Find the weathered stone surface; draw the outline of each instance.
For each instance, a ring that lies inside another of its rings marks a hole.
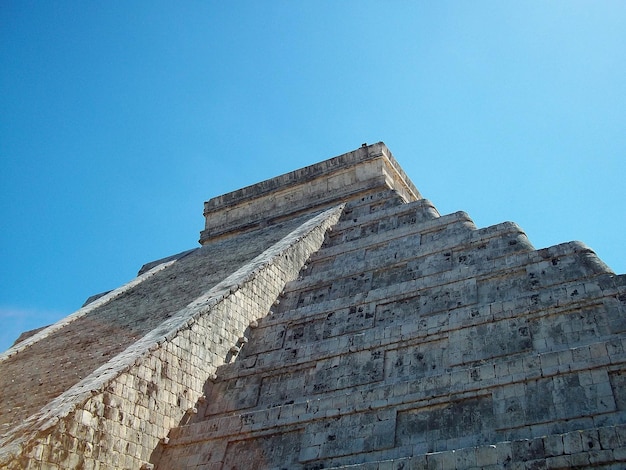
[[[296,227],[299,221],[295,220],[284,226],[265,230],[261,233],[250,234],[204,246],[150,277],[148,282],[142,282],[125,291],[116,299],[98,306],[55,333],[25,349],[8,357],[0,363],[0,373],[5,379],[0,384],[0,390],[4,399],[5,412],[0,416],[0,425],[5,433],[8,422],[19,423],[41,408],[52,398],[56,397],[160,324],[230,274],[236,268],[245,264]],[[32,388],[27,396],[20,393],[25,384]],[[62,351],[61,355],[49,354],[50,351]]]
[[[6,436],[0,456],[17,456],[8,468],[49,468],[79,466],[90,468],[138,468],[148,460],[159,469],[324,468],[412,469],[581,468],[622,468],[626,459],[626,276],[613,274],[585,245],[574,241],[536,251],[518,225],[509,222],[479,229],[463,211],[441,216],[430,202],[421,198],[384,145],[377,144],[214,199],[205,204],[206,223],[201,249],[146,265],[135,284],[97,300],[69,321],[29,338],[0,362],[9,371],[41,346],[82,339],[69,333],[96,314],[109,315],[107,323],[120,324],[124,346],[104,359],[85,358],[85,379],[73,382],[61,373],[58,397],[49,404],[36,392],[22,416],[38,415]],[[2,385],[11,400],[16,400],[18,386]],[[311,219],[322,209],[337,203],[345,204]],[[105,347],[86,342],[89,351],[107,351]],[[125,335],[141,330],[136,341]]]
[[[269,248],[252,259],[243,257],[245,265],[232,273],[232,259],[209,258],[213,263],[193,261],[191,266],[181,266],[169,274],[192,270],[182,278],[200,283],[204,288],[192,302],[185,300],[186,290],[176,291],[181,303],[178,311],[168,310],[159,324],[79,382],[70,375],[69,388],[37,411],[42,393],[26,398],[25,406],[32,414],[21,423],[6,421],[8,430],[0,442],[0,462],[8,468],[38,467],[40,462],[71,468],[82,465],[101,465],[112,468],[141,466],[141,461],[147,461],[157,444],[175,424],[187,420],[197,412],[194,405],[202,393],[203,384],[219,364],[232,359],[232,345],[238,345],[252,321],[266,314],[287,281],[294,278],[311,253],[318,248],[328,227],[334,224],[343,207],[337,207],[312,218],[296,219],[283,229],[295,229],[274,243],[274,239],[282,234],[280,229],[271,235]],[[25,365],[43,343],[65,334],[72,338],[67,329],[89,317],[93,307],[71,321],[55,327],[52,332],[22,349],[13,348],[4,355],[0,366],[8,372],[16,362]],[[209,284],[199,276],[198,266],[210,265],[214,274],[218,261],[224,263],[222,274]],[[16,380],[2,382],[3,397],[16,401],[20,399]],[[269,241],[258,232],[250,246],[231,252],[249,256],[250,249],[257,250]],[[67,452],[67,445],[93,446],[93,442],[99,443],[97,455]],[[132,297],[138,281],[118,295],[109,296],[108,302],[125,302],[124,293]],[[157,320],[138,310],[135,325],[151,324]],[[169,264],[164,268],[154,268],[143,275],[142,282],[174,265]],[[158,279],[151,285],[157,289],[153,300],[155,307],[161,306],[158,295],[160,284]],[[169,280],[164,286],[173,296],[176,288]],[[93,302],[97,306],[107,306],[106,300]],[[99,356],[94,364],[104,361]]]
[[[605,293],[599,286],[614,275],[581,244],[569,243],[536,252],[516,225],[508,224],[477,230],[465,214],[441,217],[422,201],[406,204],[389,193],[379,193],[369,199],[349,202],[340,221],[297,281],[290,283],[271,317],[264,318],[250,336],[250,344],[268,344],[262,348],[241,349],[240,361],[218,370],[219,380],[254,381],[263,376],[257,407],[247,408],[239,433],[283,432],[289,435],[304,425],[299,457],[289,468],[347,468],[358,463],[387,461],[392,456],[421,462],[419,455],[427,455],[426,468],[477,468],[522,465],[545,468],[547,457],[574,455],[569,461],[589,461],[592,447],[566,455],[563,443],[577,429],[601,427],[624,422],[614,401],[620,378],[608,375],[610,345],[617,364],[623,362],[622,341],[608,329],[610,313],[604,306]],[[218,418],[212,415],[209,420],[179,428],[160,465],[169,469],[180,457],[179,450],[193,448],[186,439],[231,440],[217,425],[203,436],[204,424]],[[377,440],[359,416],[370,411],[395,413],[395,427],[387,429],[394,441]],[[378,212],[367,209],[385,200],[397,202]],[[406,213],[429,215],[411,217],[409,225],[395,222]],[[234,409],[219,422],[239,420]],[[323,433],[340,425],[344,442],[334,433]],[[598,454],[595,459],[608,459],[608,454]],[[282,465],[276,460],[267,467]]]

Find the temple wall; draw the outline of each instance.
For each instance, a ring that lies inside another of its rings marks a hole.
[[[204,244],[211,240],[235,231],[241,232],[258,228],[304,212],[311,212],[332,206],[359,195],[385,189],[392,189],[406,201],[413,201],[421,197],[419,193],[397,163],[385,145],[381,143],[359,149],[323,162],[217,197],[204,203],[205,228],[201,235],[200,243]]]

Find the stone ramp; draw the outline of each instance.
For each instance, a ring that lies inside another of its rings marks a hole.
[[[37,341],[15,354],[9,349],[0,363],[0,373],[6,380],[0,381],[0,395],[3,401],[3,412],[0,416],[0,429],[4,435],[11,430],[11,424],[20,423],[43,407],[48,402],[75,384],[139,339],[193,300],[225,278],[237,267],[244,265],[264,250],[285,236],[304,221],[300,218],[281,225],[209,244],[196,250],[172,265],[148,278],[150,282],[141,282],[114,298],[45,337],[45,341]],[[25,388],[30,389],[28,394],[22,393]],[[185,280],[179,283],[173,283],[177,279]]]
[[[597,451],[568,452],[521,455],[522,443],[569,438],[582,429],[622,436],[626,416],[625,373],[626,277],[614,275],[588,248],[576,241],[536,251],[518,226],[509,222],[478,230],[464,212],[441,216],[427,200],[405,204],[391,192],[380,192],[347,204],[342,218],[296,280],[288,284],[278,306],[253,329],[235,361],[218,369],[216,379],[205,384],[205,396],[197,405],[198,412],[173,431],[152,457],[158,469],[304,468],[384,468],[418,468],[502,468],[506,462],[497,460],[505,449],[515,449],[516,468],[536,459],[538,468],[558,468],[578,462],[614,468],[623,457],[623,441],[605,441]],[[448,466],[467,453],[475,459]]]
[[[40,395],[28,397],[31,415],[23,422],[9,422],[13,427],[0,442],[0,465],[4,468],[39,468],[40,462],[53,468],[91,468],[103,465],[109,468],[138,468],[174,423],[179,421],[197,398],[207,377],[227,358],[231,349],[236,350],[250,321],[263,316],[287,281],[293,278],[311,253],[318,248],[328,227],[334,224],[342,210],[340,205],[314,217],[310,214],[245,236],[219,240],[204,246],[151,276],[147,286],[138,283],[109,299],[95,301],[96,306],[112,310],[118,322],[128,322],[126,336],[147,325],[151,328],[142,338],[133,337],[130,345],[96,369],[74,385],[65,383],[66,390],[57,397]],[[87,314],[78,317],[45,337],[47,345],[58,335],[68,335],[67,328],[81,327],[98,309],[91,307]],[[11,351],[0,365],[11,372],[12,361],[28,354],[34,356],[40,343],[36,341],[17,351]],[[10,399],[18,400],[16,385],[4,383],[2,391]],[[177,292],[178,298],[170,304],[179,310],[168,310],[168,299]],[[143,299],[134,309],[128,300],[138,296]],[[121,301],[126,315],[122,315],[114,304]],[[233,266],[239,259],[245,263],[239,270]],[[151,302],[157,310],[141,309]],[[183,298],[194,291],[191,303]],[[94,326],[89,333],[103,333]],[[64,351],[64,358],[70,357],[73,351]],[[84,352],[86,363],[93,356]],[[40,357],[40,364],[47,360]],[[207,285],[207,279],[215,280]]]

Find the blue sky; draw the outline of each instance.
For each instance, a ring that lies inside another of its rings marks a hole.
[[[88,296],[120,286],[133,278],[143,263],[197,246],[199,231],[203,228],[202,203],[209,198],[381,140],[386,143],[419,190],[444,213],[465,210],[480,227],[511,219],[521,225],[537,248],[573,240],[584,240],[614,271],[625,274],[626,202],[626,1],[431,2],[371,1],[39,2],[4,0],[0,6],[0,251],[0,350],[6,349],[21,331],[48,324],[78,309]]]

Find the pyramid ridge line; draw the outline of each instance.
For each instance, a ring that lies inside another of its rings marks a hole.
[[[153,344],[158,343],[163,336],[160,332],[166,330],[170,333],[165,335],[169,341],[173,339],[179,331],[191,328],[199,316],[209,313],[212,308],[229,296],[235,295],[241,287],[255,278],[261,270],[271,265],[276,258],[281,256],[290,248],[297,244],[313,230],[319,227],[319,224],[327,220],[342,210],[342,205],[335,208],[330,209],[312,218],[271,246],[262,253],[246,264],[235,271],[222,281],[194,300],[181,310],[128,348],[125,352],[141,343],[148,343]],[[156,334],[152,333],[158,329]]]
[[[0,354],[0,363],[13,357],[36,342],[43,340],[76,320],[85,316],[94,310],[114,300],[118,297],[154,275],[172,265],[177,260],[172,260],[157,265],[123,285],[105,294],[55,323],[46,327],[42,330],[26,339],[16,344],[4,352]]]

